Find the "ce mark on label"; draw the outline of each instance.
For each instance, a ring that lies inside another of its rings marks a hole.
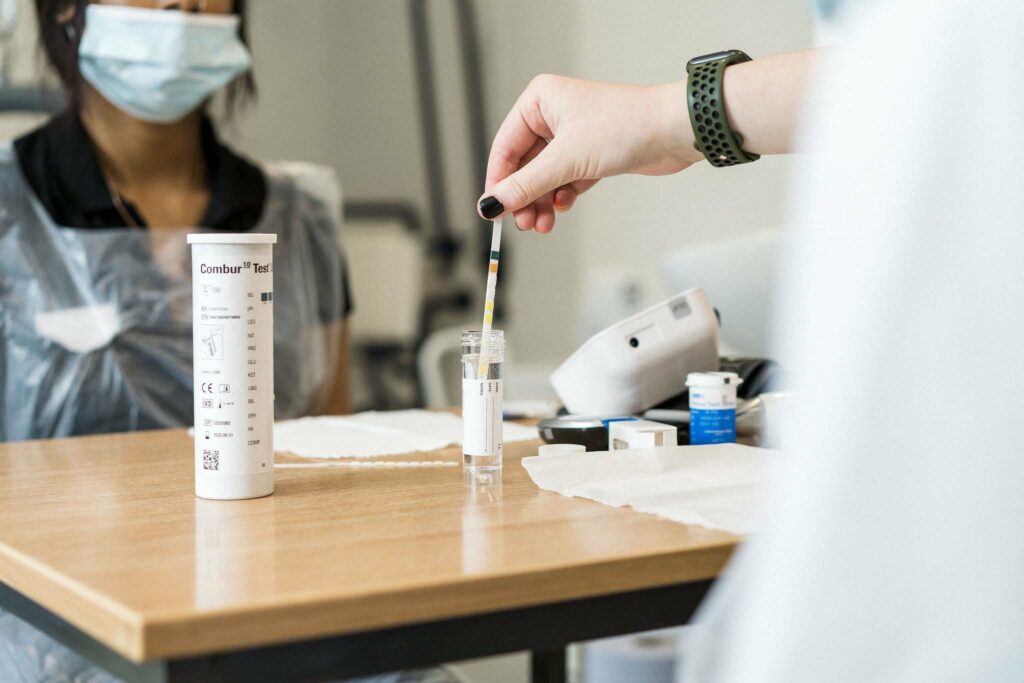
[[[201,393],[207,394],[222,393],[229,393],[230,389],[228,384],[218,384],[211,382],[203,382],[201,385]]]

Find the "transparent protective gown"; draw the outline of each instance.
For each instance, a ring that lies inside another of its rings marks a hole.
[[[56,226],[23,181],[11,149],[0,149],[0,441],[185,426],[192,424],[191,264],[185,236],[196,228],[176,230],[80,229]],[[268,191],[264,212],[254,232],[275,233],[275,381],[277,418],[290,418],[307,412],[319,399],[332,376],[340,341],[335,329],[343,311],[343,260],[339,246],[340,193],[329,171],[311,166],[293,164],[267,167]]]
[[[80,229],[56,226],[24,182],[10,146],[0,147],[0,441],[192,425],[191,256],[184,237],[195,228],[178,230]],[[332,172],[311,165],[285,164],[267,167],[268,192],[263,215],[253,232],[277,233],[274,261],[276,417],[294,417],[311,410],[322,398],[339,356],[339,325],[344,311],[343,259],[339,244],[341,194]],[[18,619],[0,609],[0,681],[100,683],[115,680]]]

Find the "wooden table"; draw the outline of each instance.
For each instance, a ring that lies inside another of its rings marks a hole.
[[[480,490],[463,487],[460,467],[277,470],[275,495],[251,501],[211,502],[193,497],[192,442],[183,429],[0,445],[0,604],[127,681],[304,681],[362,675],[520,650],[533,650],[535,680],[559,680],[564,674],[564,646],[572,642],[686,623],[736,545],[736,536],[538,490],[519,461],[536,451],[536,442],[506,444],[503,486]],[[393,459],[459,461],[460,450],[453,448]]]

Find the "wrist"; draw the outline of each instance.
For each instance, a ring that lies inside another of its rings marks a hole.
[[[661,134],[660,138],[665,147],[665,153],[682,168],[704,160],[704,155],[696,149],[694,133],[689,116],[687,105],[686,82],[681,80],[656,86],[658,106],[661,114],[658,128]]]

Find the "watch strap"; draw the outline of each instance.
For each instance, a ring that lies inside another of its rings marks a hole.
[[[732,64],[750,61],[750,57],[738,49],[695,58],[687,64],[687,80],[686,84],[688,111],[695,138],[694,147],[703,154],[713,166],[722,167],[751,162],[760,159],[759,155],[749,153],[742,150],[743,138],[741,134],[731,130],[727,119],[722,85],[725,69]]]

